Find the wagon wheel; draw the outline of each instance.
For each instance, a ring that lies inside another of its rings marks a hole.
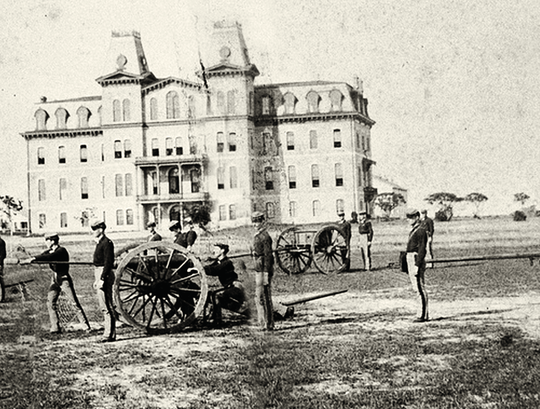
[[[349,251],[346,238],[341,229],[338,225],[329,225],[324,227],[315,234],[312,242],[311,249],[314,263],[318,270],[325,274],[330,274],[346,270],[346,262]]]
[[[308,243],[299,243],[297,232],[298,228],[296,227],[292,227],[283,231],[278,238],[276,249],[276,258],[279,266],[287,275],[294,274],[303,273],[310,267],[312,259],[310,247]]]
[[[114,298],[117,309],[125,320],[132,325],[150,332],[166,332],[182,329],[194,321],[201,313],[204,307],[208,292],[207,278],[200,261],[196,258],[183,247],[173,243],[160,241],[143,244],[128,252],[118,265],[115,273]]]

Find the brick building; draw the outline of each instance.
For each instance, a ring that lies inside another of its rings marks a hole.
[[[250,60],[240,25],[221,22],[214,25],[210,47],[202,51],[201,69],[196,82],[173,77],[157,78],[150,71],[138,32],[114,33],[107,56],[107,71],[96,80],[102,87],[101,95],[54,101],[43,99],[33,110],[35,129],[21,134],[27,140],[29,221],[31,231],[87,231],[90,218],[104,218],[112,231],[141,230],[149,220],[164,224],[183,215],[196,205],[209,205],[213,223],[221,227],[247,224],[254,209],[265,212],[270,220],[277,223],[325,222],[335,220],[337,210],[343,209],[347,212],[369,209],[376,191],[371,186],[371,154],[370,131],[374,122],[368,117],[367,106],[359,81],[354,87],[342,82],[319,81],[276,84],[257,84],[258,69]]]

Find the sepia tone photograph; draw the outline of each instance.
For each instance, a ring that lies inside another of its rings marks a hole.
[[[64,0],[5,1],[0,22],[0,139],[0,397],[0,408],[148,409],[207,408],[539,408],[540,402],[540,182],[536,168],[540,162],[540,4],[531,0],[470,2],[322,0],[288,2],[281,0],[134,0],[75,2]]]

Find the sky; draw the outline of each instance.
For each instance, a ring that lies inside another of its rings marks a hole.
[[[3,12],[0,16],[0,173],[0,193],[26,199],[26,146],[20,133],[34,129],[33,113],[41,95],[51,100],[101,94],[95,79],[104,74],[104,64],[112,30],[136,30],[140,32],[149,67],[157,77],[177,76],[193,80],[198,64],[198,50],[213,20],[236,20],[241,23],[251,59],[261,72],[256,83],[272,83],[314,80],[343,81],[353,85],[355,76],[362,78],[365,97],[369,99],[369,115],[376,123],[372,129],[372,157],[377,162],[373,172],[409,190],[409,206],[424,207],[423,199],[430,194],[443,191],[461,196],[478,191],[489,198],[482,211],[489,214],[507,214],[519,206],[513,201],[514,193],[524,192],[531,196],[531,205],[540,199],[540,180],[538,169],[540,161],[540,2],[533,0],[478,0],[471,2],[456,0],[295,0],[158,0],[152,1],[130,0],[75,2],[68,0],[2,0]]]

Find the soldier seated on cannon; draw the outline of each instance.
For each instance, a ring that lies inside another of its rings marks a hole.
[[[214,257],[207,260],[211,263],[204,266],[205,273],[209,276],[217,276],[223,288],[211,294],[213,305],[213,321],[215,325],[222,325],[222,309],[224,308],[249,317],[244,287],[238,278],[238,274],[235,271],[232,261],[228,257],[229,245],[217,242],[214,246]]]

